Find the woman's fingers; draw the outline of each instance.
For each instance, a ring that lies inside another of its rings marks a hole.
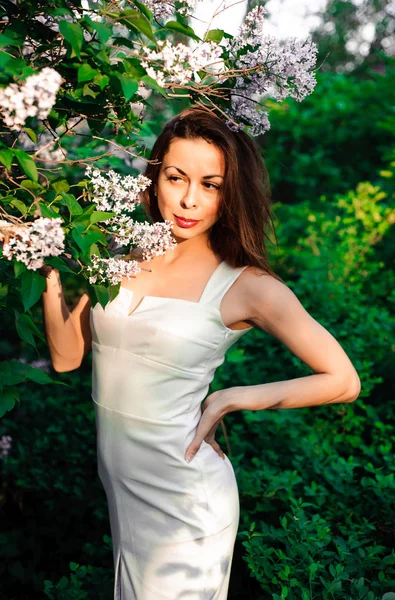
[[[204,440],[209,444],[210,444],[217,453],[222,459],[225,459],[225,455],[222,450],[218,443],[215,439],[210,441]]]

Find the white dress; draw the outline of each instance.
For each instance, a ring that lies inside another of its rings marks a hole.
[[[97,436],[98,472],[107,496],[114,555],[115,579],[114,600],[226,600],[235,540],[239,521],[239,495],[234,471],[228,456],[223,460],[205,440],[189,464],[184,459],[186,448],[194,438],[201,415],[201,404],[206,396],[217,367],[223,363],[225,352],[251,327],[234,331],[223,324],[219,308],[221,301],[228,289],[246,267],[233,268],[223,260],[211,276],[198,302],[172,298],[145,296],[133,312],[128,314],[133,292],[122,286],[118,296],[103,308],[98,302],[91,310],[90,319],[92,334],[92,397],[95,407]]]

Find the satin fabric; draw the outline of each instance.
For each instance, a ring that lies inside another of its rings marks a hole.
[[[223,363],[226,351],[244,334],[253,327],[235,331],[224,325],[220,311],[221,300],[245,267],[232,268],[223,260],[209,279],[198,302],[172,298],[145,296],[135,310],[129,314],[133,292],[122,286],[118,296],[104,308],[98,303],[91,309],[90,318],[92,334],[92,395],[96,418],[98,472],[107,496],[114,557],[115,578],[114,600],[226,600],[234,546],[239,520],[239,497],[235,474],[229,458],[222,459],[204,440],[191,463],[185,461],[185,450],[195,436],[201,413],[201,406],[217,368]]]

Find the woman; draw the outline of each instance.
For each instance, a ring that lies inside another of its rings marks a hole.
[[[360,391],[359,377],[344,351],[331,334],[308,314],[291,290],[271,271],[266,257],[265,230],[271,220],[267,176],[257,146],[244,132],[231,132],[220,118],[204,108],[191,107],[172,119],[157,138],[146,173],[153,181],[143,200],[153,220],[171,220],[177,247],[140,265],[146,269],[131,280],[123,280],[119,295],[103,309],[98,302],[93,308],[85,293],[71,313],[65,305],[58,272],[51,273],[44,296],[44,314],[47,337],[54,369],[60,372],[76,369],[92,347],[93,361],[92,395],[96,413],[99,474],[107,495],[114,551],[115,579],[114,597],[118,600],[201,599],[226,600],[233,552],[239,519],[239,497],[233,467],[213,437],[220,420],[232,410],[305,407],[327,403],[355,401]],[[210,395],[202,405],[217,367],[223,362],[226,351],[254,326],[273,334],[314,371],[314,375],[286,381],[225,389]]]

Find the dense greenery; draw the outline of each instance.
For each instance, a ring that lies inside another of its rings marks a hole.
[[[239,484],[241,517],[229,592],[229,599],[354,600],[394,600],[395,592],[394,523],[395,519],[394,390],[395,278],[394,200],[395,194],[394,94],[392,85],[394,68],[388,59],[384,74],[366,73],[363,78],[330,73],[321,74],[316,92],[302,106],[290,101],[271,109],[272,130],[261,140],[272,181],[279,245],[271,250],[273,267],[294,291],[308,311],[336,337],[350,357],[361,378],[362,392],[356,403],[321,406],[307,409],[231,413],[225,418],[226,432],[218,430],[218,440],[233,462]],[[112,596],[113,574],[110,534],[105,496],[97,475],[93,408],[90,398],[90,356],[79,369],[70,373],[48,373],[58,384],[37,385],[37,374],[19,385],[21,403],[0,420],[0,435],[12,436],[11,452],[1,460],[0,561],[1,597],[6,599],[109,600]],[[288,379],[311,373],[309,368],[272,337],[255,329],[232,348],[209,390]],[[14,315],[3,311],[1,321],[0,359],[24,359],[26,363],[13,363],[25,372],[38,357],[49,359],[42,332],[41,302],[34,302],[28,311],[35,328],[33,345],[22,324],[16,330]],[[182,100],[170,106],[156,97],[142,127],[148,150],[165,119],[183,107]],[[65,269],[61,274],[67,302],[72,307],[84,289],[85,281]],[[64,143],[69,160],[83,159],[99,146],[91,139],[83,145],[70,136]],[[104,157],[101,165],[136,174],[138,165],[120,156]],[[20,297],[15,293],[14,304],[23,315]],[[67,180],[72,176],[72,163],[66,166]]]

